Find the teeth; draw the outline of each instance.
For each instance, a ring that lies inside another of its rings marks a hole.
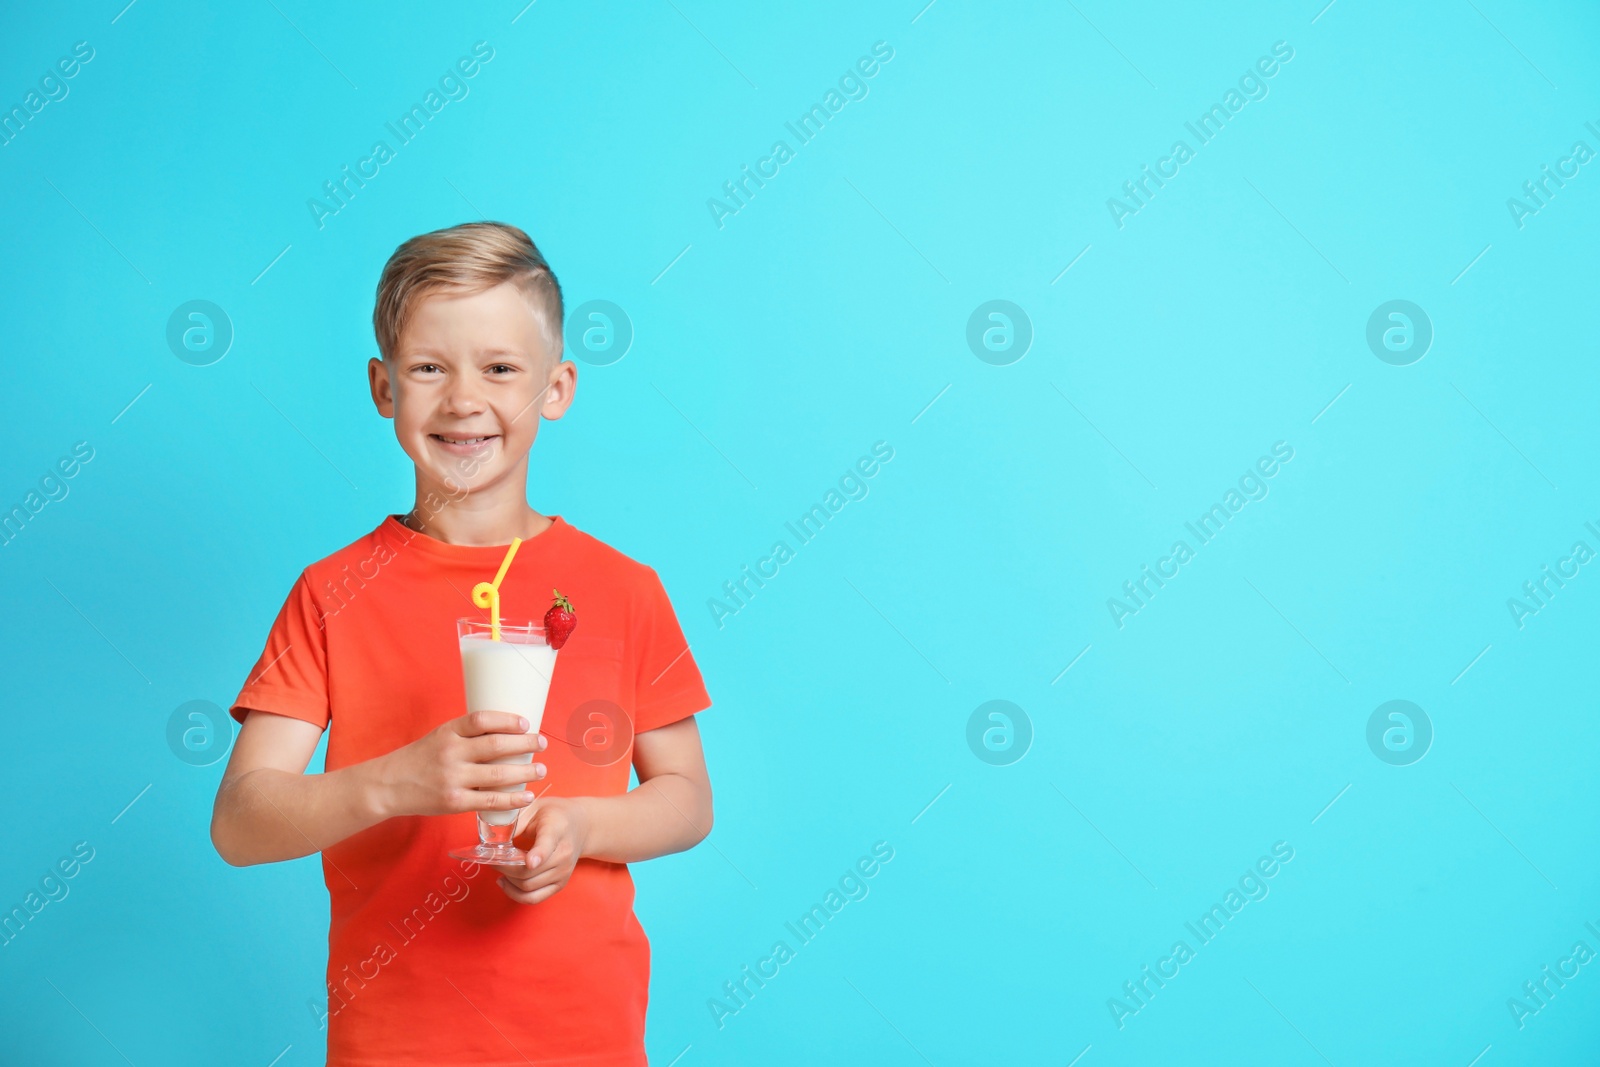
[[[446,443],[465,444],[477,444],[489,440],[491,437],[485,436],[466,438],[453,438],[442,435],[434,435]]]

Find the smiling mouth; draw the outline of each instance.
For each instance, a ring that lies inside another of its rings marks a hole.
[[[433,433],[428,436],[452,452],[475,452],[484,448],[494,441],[499,440],[499,435],[480,435],[476,436],[448,435]]]

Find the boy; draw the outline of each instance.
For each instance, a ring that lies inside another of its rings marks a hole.
[[[711,793],[694,714],[711,703],[657,573],[525,501],[529,454],[541,419],[560,419],[573,401],[577,367],[561,359],[563,310],[559,284],[526,233],[484,221],[424,234],[401,245],[382,271],[373,318],[381,357],[369,362],[371,397],[415,466],[415,508],[303,571],[277,617],[260,658],[230,711],[243,724],[217,795],[211,833],[217,852],[232,865],[283,861],[320,851],[329,895],[328,1063],[340,1067],[415,1065],[643,1067],[650,946],[632,910],[633,886],[626,864],[691,848],[712,825]],[[455,622],[487,615],[469,599],[474,584],[492,580],[514,536],[524,539],[499,588],[504,619],[541,619],[557,588],[574,606],[579,625],[559,651],[540,734],[514,714],[495,711],[466,715]],[[475,812],[517,809],[515,843],[529,853],[526,866],[491,873],[446,853],[476,841]],[[304,774],[324,728],[329,731],[325,774]],[[533,767],[489,760],[535,752]],[[629,753],[640,784],[629,792]]]

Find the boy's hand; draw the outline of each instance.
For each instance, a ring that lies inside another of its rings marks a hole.
[[[532,834],[531,845],[522,845],[529,853],[526,865],[519,867],[498,867],[503,873],[498,883],[509,898],[519,903],[537,904],[549,898],[566,885],[585,849],[588,830],[588,820],[580,798],[547,797],[538,801],[519,817],[517,835]]]
[[[379,807],[387,817],[402,815],[432,815],[523,808],[534,800],[532,791],[500,792],[495,788],[543,779],[547,769],[540,763],[495,764],[487,761],[513,755],[543,751],[548,743],[542,734],[526,732],[528,723],[518,715],[496,711],[473,712],[443,724],[416,741],[379,758]]]

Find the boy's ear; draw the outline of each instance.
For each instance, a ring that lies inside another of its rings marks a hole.
[[[387,367],[382,359],[375,357],[369,360],[369,383],[376,408],[382,417],[390,419],[394,418],[394,400]]]
[[[541,409],[541,417],[547,420],[556,420],[564,415],[573,401],[578,371],[576,364],[570,361],[561,360],[551,372],[550,384],[547,389]]]

